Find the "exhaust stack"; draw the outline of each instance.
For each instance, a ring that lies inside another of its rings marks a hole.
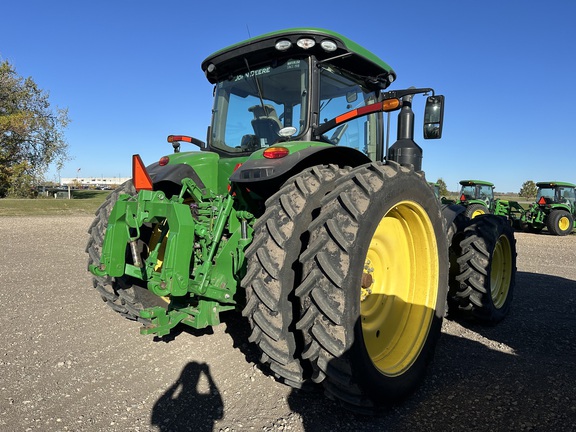
[[[390,148],[388,152],[388,159],[396,162],[404,166],[412,165],[415,171],[421,171],[422,163],[422,148],[415,143],[414,138],[414,114],[412,110],[412,103],[413,95],[407,95],[402,98],[402,107],[398,117],[397,140]]]

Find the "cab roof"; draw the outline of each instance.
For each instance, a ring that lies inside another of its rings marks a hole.
[[[240,42],[218,51],[207,57],[202,63],[202,68],[211,84],[247,71],[246,60],[252,70],[264,64],[270,63],[271,59],[279,59],[297,56],[305,56],[313,54],[319,61],[327,61],[335,66],[357,75],[365,77],[381,88],[385,88],[396,79],[396,74],[390,66],[372,53],[349,39],[339,34],[328,30],[316,28],[293,28],[269,33]],[[298,46],[298,41],[304,38],[314,40],[314,45],[305,49]],[[337,47],[332,51],[328,51],[321,46],[324,41],[333,41]],[[290,44],[284,43],[285,49],[280,51],[275,45],[280,41],[288,41]]]
[[[536,183],[537,188],[538,187],[546,187],[544,188],[550,187],[554,187],[558,186],[565,187],[569,187],[576,188],[576,185],[571,183],[566,182],[552,181],[550,182],[540,182]]]
[[[494,186],[494,184],[490,182],[486,181],[478,180],[461,180],[460,183],[463,186],[479,185]]]

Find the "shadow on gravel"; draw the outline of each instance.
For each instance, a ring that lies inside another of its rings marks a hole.
[[[403,403],[382,409],[380,415],[370,417],[353,414],[325,396],[318,385],[318,391],[292,390],[288,399],[291,410],[301,417],[303,430],[317,432],[341,430],[368,431],[407,431],[426,430],[459,431],[576,431],[576,296],[576,281],[559,277],[518,271],[512,313],[496,327],[486,327],[472,322],[445,320],[443,333],[438,344],[433,365],[421,387]],[[163,431],[197,430],[211,431],[216,420],[223,418],[223,401],[206,365],[192,362],[187,365],[178,381],[166,391],[154,406],[151,423]],[[236,312],[223,316],[226,331],[249,362],[258,363],[258,352],[248,341],[250,330],[247,321]],[[209,391],[199,392],[198,385],[201,376],[205,376],[209,387]]]
[[[304,431],[354,430],[359,431],[412,431],[416,430],[469,431],[503,430],[524,431],[576,431],[576,303],[576,281],[553,276],[518,271],[512,314],[495,327],[485,327],[474,323],[447,321],[451,335],[444,332],[437,346],[434,363],[425,381],[418,391],[402,404],[385,408],[378,417],[363,417],[345,411],[338,404],[321,395],[293,391],[289,398],[290,407],[302,417]]]
[[[151,424],[157,426],[160,431],[192,431],[207,432],[212,431],[215,421],[223,418],[223,400],[210,372],[210,367],[206,363],[189,362],[183,370],[179,378],[160,398],[153,407],[151,418]]]

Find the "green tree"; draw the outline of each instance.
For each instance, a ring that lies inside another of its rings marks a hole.
[[[436,181],[437,185],[438,183],[440,196],[446,197],[449,193],[447,188],[447,184],[445,182],[442,178],[440,178]]]
[[[48,99],[48,93],[39,88],[30,76],[25,79],[19,76],[12,65],[7,61],[1,61],[0,66],[0,197],[9,196],[30,196],[33,186],[41,181],[50,164],[54,164],[58,170],[68,158],[68,146],[64,138],[64,131],[69,122],[67,109],[52,109]]]
[[[519,192],[519,195],[528,199],[535,197],[537,193],[537,187],[535,183],[531,180],[527,180],[529,181],[524,182]]]

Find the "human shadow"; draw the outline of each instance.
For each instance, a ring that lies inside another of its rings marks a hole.
[[[444,320],[443,332],[437,346],[433,363],[420,387],[404,401],[383,407],[373,416],[360,415],[344,410],[340,402],[304,392],[293,391],[288,398],[291,409],[300,415],[304,430],[317,432],[339,430],[372,431],[410,431],[419,430],[468,431],[533,430],[576,431],[576,320],[576,281],[564,278],[534,273],[518,272],[515,296],[511,314],[497,326],[489,327],[470,321]]]
[[[190,362],[184,368],[179,378],[156,402],[152,411],[150,423],[158,427],[160,431],[168,431],[172,432],[183,431],[207,432],[213,430],[215,421],[223,418],[223,401],[220,393],[211,375],[209,366],[205,363]]]

